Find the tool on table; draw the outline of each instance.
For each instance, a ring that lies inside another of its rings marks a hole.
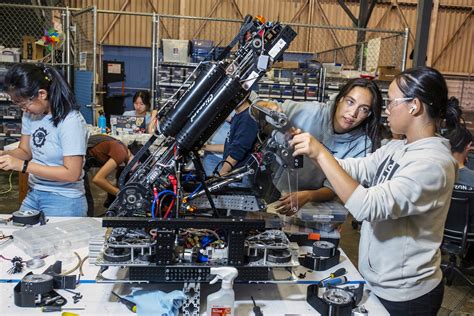
[[[345,275],[347,272],[348,271],[344,268],[340,268],[333,272],[327,277],[321,280],[320,282],[322,282],[328,279],[331,279]]]
[[[66,310],[83,310],[86,308],[64,308],[61,306],[44,306],[41,308],[42,312],[54,312]]]
[[[121,303],[127,306],[128,309],[136,314],[137,308],[135,303],[119,295],[113,291],[111,293],[118,298]]]
[[[333,278],[323,281],[322,280],[319,284],[320,287],[324,287],[333,286],[344,284],[347,282],[347,278],[344,276],[337,278]]]
[[[256,303],[252,295],[251,298],[252,300],[254,305],[253,310],[255,316],[263,316],[263,314],[261,310],[260,306],[256,305]]]

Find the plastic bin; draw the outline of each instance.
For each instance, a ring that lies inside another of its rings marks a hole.
[[[24,251],[28,255],[32,257],[50,255],[54,255],[63,250],[64,246],[68,246],[70,251],[72,250],[87,246],[90,237],[104,235],[105,231],[100,222],[92,218],[78,218],[52,223],[46,225],[15,231],[12,234],[15,245]]]

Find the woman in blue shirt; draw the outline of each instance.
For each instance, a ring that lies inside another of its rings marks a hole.
[[[29,174],[29,191],[19,210],[39,210],[50,216],[86,216],[87,206],[84,190],[82,168],[86,152],[87,132],[84,119],[78,111],[79,107],[68,84],[59,72],[52,67],[42,65],[24,64],[18,64],[11,67],[5,78],[5,89],[15,104],[19,106],[24,113],[22,119],[22,134],[19,146],[16,150],[0,152],[0,170],[14,170]]]
[[[289,125],[307,131],[313,136],[321,140],[325,147],[329,149],[334,156],[341,159],[351,157],[363,157],[372,152],[380,146],[380,128],[382,104],[383,99],[377,84],[367,79],[357,78],[349,81],[341,88],[335,99],[326,103],[314,102],[297,102],[289,100],[283,103],[261,101],[257,104],[283,111],[288,117]],[[326,177],[319,167],[304,156],[303,168],[292,170],[279,166],[275,170],[273,177],[274,186],[283,194],[276,207],[281,214],[292,215],[305,204],[310,201],[314,202],[332,200],[335,196],[334,192],[323,185]]]
[[[145,116],[145,125],[140,127],[144,131],[142,132],[147,132],[149,124],[151,120],[150,108],[151,110],[151,95],[148,91],[144,90],[140,90],[135,93],[133,100],[134,110],[126,111],[122,114],[125,116]]]

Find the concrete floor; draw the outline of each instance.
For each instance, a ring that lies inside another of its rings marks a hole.
[[[445,286],[445,292],[441,310],[438,315],[447,316],[461,316],[474,315],[474,290],[456,280],[452,286]],[[18,177],[17,173],[13,173],[11,178],[12,186],[11,192],[4,193],[9,190],[9,179],[10,173],[4,172],[0,172],[0,214],[8,214],[18,209],[19,205],[18,198]],[[341,240],[340,245],[357,268],[358,256],[358,250],[360,234],[358,230],[352,228],[352,218],[350,215],[342,226],[341,235]],[[100,215],[104,213],[106,209],[102,205],[106,197],[105,193],[92,184],[91,189],[95,199],[95,214]]]

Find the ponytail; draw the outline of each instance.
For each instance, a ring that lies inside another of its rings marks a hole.
[[[458,99],[456,97],[452,97],[448,100],[447,104],[445,116],[445,125],[448,131],[454,129],[456,129],[464,125],[464,122],[462,118],[462,109],[460,108]]]
[[[48,78],[50,83],[48,93],[48,97],[51,107],[52,120],[55,127],[73,110],[79,110],[79,106],[76,101],[75,97],[69,85],[62,75],[60,74],[58,70],[53,67],[43,65],[43,71]]]

